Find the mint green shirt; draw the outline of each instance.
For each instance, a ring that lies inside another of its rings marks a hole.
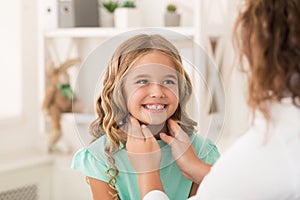
[[[74,155],[71,168],[80,170],[84,175],[106,182],[110,181],[109,178],[106,174],[106,170],[110,168],[105,154],[104,149],[108,142],[108,137],[105,135],[93,142],[90,146],[79,149]],[[162,156],[160,175],[164,190],[170,199],[179,200],[186,199],[188,196],[191,188],[192,182],[186,179],[181,173],[173,158],[172,157],[170,147],[159,139],[158,142],[161,148]],[[117,180],[116,187],[118,191],[120,199],[125,200],[131,200],[140,199],[139,189],[137,179],[137,175],[129,161],[126,150],[120,147],[120,150],[114,156],[119,173],[115,180]],[[190,136],[190,137],[196,153],[200,159],[209,164],[214,164],[220,155],[215,145],[209,139],[203,139],[200,135],[194,134]]]

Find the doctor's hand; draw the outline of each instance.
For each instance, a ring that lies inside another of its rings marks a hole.
[[[127,124],[126,133],[127,131],[127,138],[126,147],[129,159],[138,174],[138,182],[140,193],[141,200],[149,191],[155,190],[159,190],[164,191],[162,183],[160,179],[160,163],[162,156],[161,152],[160,147],[156,140],[149,129],[144,125],[140,125],[138,121],[134,117],[130,116],[130,120]]]
[[[199,159],[195,152],[189,137],[180,127],[174,120],[170,119],[168,121],[168,128],[170,132],[171,136],[169,136],[163,133],[160,134],[160,138],[171,147],[172,155],[176,163],[180,169],[182,174],[188,179],[198,184],[201,182],[205,175],[210,171],[211,165],[205,163]]]
[[[162,157],[160,147],[156,140],[149,129],[144,125],[140,125],[138,121],[134,117],[130,116],[130,119],[126,126],[127,138],[126,147],[129,159],[131,163],[135,169],[137,173],[146,173],[154,171],[159,171],[161,158]]]

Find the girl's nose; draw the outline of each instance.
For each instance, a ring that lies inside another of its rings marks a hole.
[[[164,90],[162,85],[158,83],[152,83],[149,85],[150,89],[149,87],[150,91],[150,97],[153,98],[163,98],[165,97]]]

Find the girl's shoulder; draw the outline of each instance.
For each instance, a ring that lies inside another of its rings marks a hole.
[[[205,138],[199,134],[195,133],[190,135],[189,136],[191,141],[193,145],[206,145],[215,146],[214,142],[208,138]]]
[[[99,146],[101,149],[105,149],[101,147],[105,147],[108,143],[109,141],[107,135],[105,135],[107,134],[103,135],[98,138],[87,146],[86,148],[89,150],[96,150],[96,148],[98,152],[99,150]]]
[[[209,164],[214,164],[216,160],[220,157],[220,154],[217,147],[213,141],[208,138],[205,138],[203,137],[199,134],[193,134],[189,136],[196,153],[200,159]]]
[[[72,160],[71,167],[72,168],[80,171],[86,176],[93,177],[93,178],[101,180],[105,182],[108,182],[109,180],[105,173],[107,169],[108,164],[107,159],[105,155],[104,149],[107,139],[108,138],[102,136],[95,141],[91,144],[89,146],[80,148],[74,155]]]
[[[83,160],[95,161],[96,162],[101,161],[105,161],[106,160],[105,151],[105,146],[107,145],[108,139],[106,135],[103,135],[90,144],[86,146],[84,146],[76,151],[73,157],[73,163],[77,163],[82,161]]]

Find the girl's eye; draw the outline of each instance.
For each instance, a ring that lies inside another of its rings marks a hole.
[[[174,85],[175,83],[175,81],[171,80],[166,80],[162,83],[165,85],[170,85],[170,84]]]
[[[148,82],[148,80],[142,79],[144,80],[139,80],[135,83],[138,84],[147,84]]]

